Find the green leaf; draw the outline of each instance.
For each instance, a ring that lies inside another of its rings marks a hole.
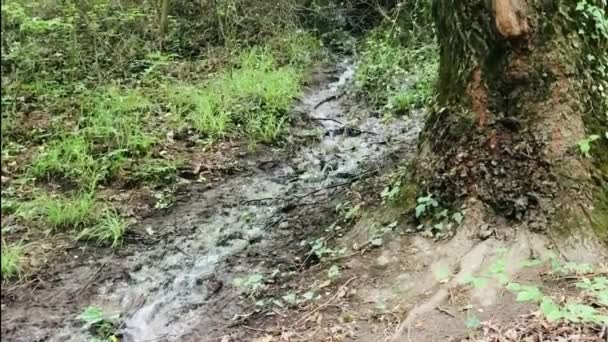
[[[554,303],[554,301],[549,297],[545,296],[542,300],[540,307],[541,313],[546,317],[548,321],[552,322],[558,320],[563,317],[560,309],[558,305]]]
[[[452,215],[452,219],[458,223],[459,224],[461,224],[464,218],[463,214],[459,212],[457,212]]]
[[[422,214],[424,214],[426,210],[426,205],[422,204],[417,206],[416,206],[415,210],[415,214],[416,218],[418,218],[422,216]]]
[[[381,238],[375,238],[377,239],[373,239],[370,241],[370,245],[376,247],[381,247],[383,244],[383,239]]]
[[[591,135],[586,138],[578,142],[577,144],[579,148],[581,153],[586,157],[590,157],[589,151],[590,151],[592,142],[599,139],[601,137],[598,135]]]
[[[337,265],[332,265],[328,271],[328,277],[331,279],[337,278],[340,274],[340,270],[338,266]]]
[[[574,303],[570,303],[565,306],[565,317],[569,320],[573,322],[577,322],[581,321],[586,322],[598,322],[597,312],[595,308],[585,304]]]
[[[296,304],[296,294],[294,293],[290,293],[282,297],[283,300],[289,304],[293,305]]]
[[[472,314],[470,315],[469,315],[466,321],[466,327],[470,329],[476,329],[480,327],[481,325],[481,323],[479,319],[476,315]]]
[[[437,268],[434,271],[435,279],[441,282],[447,280],[450,276],[450,271],[448,267],[444,265]]]
[[[84,310],[81,314],[77,316],[77,320],[78,319],[83,322],[87,326],[89,326],[103,321],[104,319],[104,315],[103,310],[97,307],[90,306]]]
[[[314,291],[309,291],[305,293],[301,296],[306,300],[311,300],[313,299],[315,295]]]
[[[542,263],[542,261],[537,259],[529,259],[531,260],[526,260],[521,263],[521,267],[527,268],[531,267],[535,267],[541,265]]]
[[[464,279],[465,284],[471,284],[474,288],[481,289],[486,287],[488,282],[489,281],[485,278],[472,276],[469,276]]]
[[[526,286],[522,286],[522,288],[518,293],[516,299],[516,301],[521,302],[535,302],[541,300],[543,297],[543,295],[539,288],[535,286],[531,286],[525,285]]]

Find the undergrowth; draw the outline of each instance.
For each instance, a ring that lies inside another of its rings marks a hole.
[[[400,2],[393,12],[390,18],[377,28],[371,31],[364,39],[358,52],[357,65],[353,90],[355,96],[366,100],[377,109],[389,114],[403,115],[414,109],[422,108],[428,105],[434,94],[434,89],[438,66],[438,49],[432,34],[433,30],[430,20],[430,5],[424,1],[413,1],[411,2]],[[415,6],[408,11],[403,11],[406,5]]]
[[[313,64],[322,58],[322,45],[316,36],[298,26],[297,1],[276,4],[233,0],[202,4],[179,0],[171,2],[168,29],[164,33],[159,26],[157,8],[153,2],[115,2],[107,0],[66,1],[41,3],[30,0],[8,0],[2,2],[2,182],[2,222],[27,229],[9,229],[10,241],[16,240],[13,231],[21,231],[20,235],[39,237],[50,232],[66,232],[79,239],[118,248],[128,227],[126,208],[113,200],[122,192],[150,192],[149,197],[168,197],[178,170],[193,152],[225,139],[240,139],[254,144],[279,142],[290,120],[288,112],[297,96],[306,73]],[[5,270],[3,245],[3,276],[17,272]]]
[[[16,277],[20,276],[22,271],[21,266],[21,260],[23,256],[23,247],[19,244],[14,244],[10,245],[6,243],[2,239],[1,258],[0,256],[1,266],[1,274],[2,280],[7,280]]]

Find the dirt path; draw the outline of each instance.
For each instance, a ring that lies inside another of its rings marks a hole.
[[[91,337],[74,319],[87,306],[98,306],[108,313],[121,314],[120,334],[124,341],[205,341],[220,340],[247,310],[249,302],[240,300],[240,291],[232,285],[234,278],[258,272],[269,272],[275,269],[293,271],[301,269],[301,257],[308,249],[301,242],[314,236],[333,220],[335,206],[352,183],[376,174],[392,155],[402,156],[412,150],[419,131],[420,117],[405,118],[386,122],[363,111],[352,118],[346,117],[341,88],[353,74],[351,66],[344,62],[335,71],[319,74],[305,92],[296,110],[309,125],[292,129],[293,136],[318,138],[314,142],[291,151],[275,149],[243,161],[246,171],[229,177],[211,190],[194,184],[189,190],[188,198],[171,209],[144,220],[134,230],[140,238],[112,255],[106,250],[77,249],[66,252],[65,262],[52,268],[34,284],[20,287],[3,296],[2,309],[2,337],[8,341],[83,341]]]

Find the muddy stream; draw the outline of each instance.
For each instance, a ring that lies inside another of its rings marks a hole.
[[[329,71],[321,71],[305,90],[294,112],[305,117],[306,127],[292,128],[292,135],[313,135],[314,142],[297,147],[291,153],[277,149],[245,160],[245,171],[230,176],[211,189],[193,186],[187,200],[164,212],[145,219],[135,229],[151,236],[155,242],[132,248],[128,246],[116,255],[104,255],[72,263],[75,267],[56,275],[52,284],[30,292],[32,304],[25,308],[18,300],[3,307],[3,313],[10,311],[10,317],[3,320],[3,336],[22,341],[87,341],[91,337],[74,318],[89,305],[101,307],[105,312],[120,314],[122,323],[120,330],[123,341],[137,342],[152,341],[204,341],[219,340],[243,315],[246,307],[232,283],[233,278],[259,272],[270,272],[273,268],[296,269],[298,255],[302,256],[301,240],[313,238],[313,233],[332,219],[334,203],[351,183],[374,173],[390,158],[397,159],[413,149],[422,123],[421,113],[387,121],[365,109],[354,107],[347,113],[347,97],[342,95],[353,74],[353,66],[346,61]]]

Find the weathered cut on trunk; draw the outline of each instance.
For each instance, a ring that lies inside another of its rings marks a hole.
[[[422,135],[415,176],[422,189],[437,195],[444,205],[456,206],[467,198],[477,198],[489,209],[488,213],[516,222],[524,222],[531,228],[561,227],[567,230],[581,226],[606,233],[608,229],[608,144],[604,135],[608,128],[608,117],[604,101],[592,92],[592,81],[585,70],[589,52],[602,53],[579,33],[580,22],[575,1],[543,0],[435,0],[433,8],[440,48],[440,73],[438,84],[437,108],[429,117]],[[578,151],[577,143],[590,134],[603,136],[593,146],[594,158],[586,158]]]

